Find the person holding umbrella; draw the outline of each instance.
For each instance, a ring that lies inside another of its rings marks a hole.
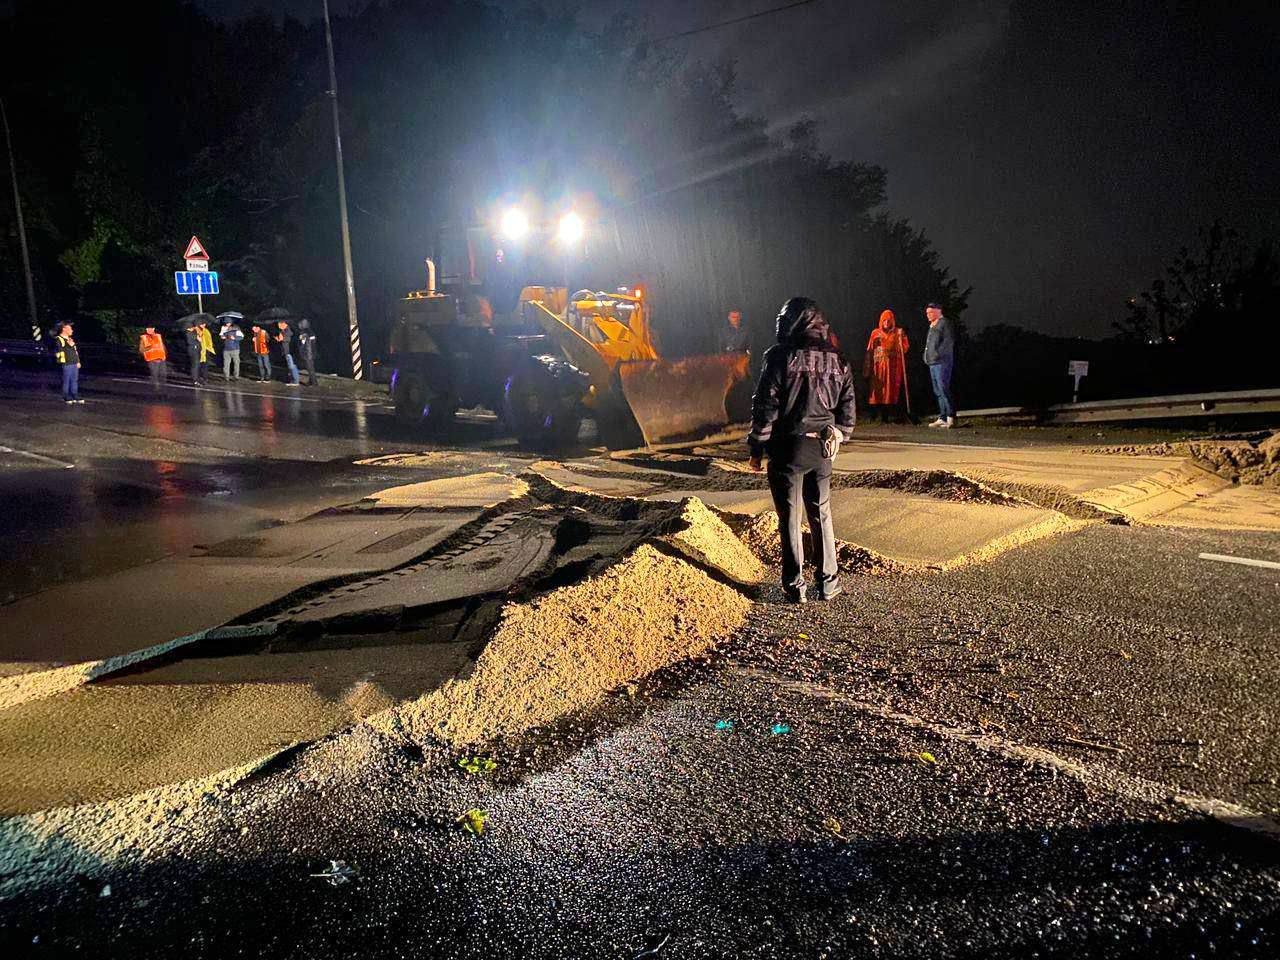
[[[235,321],[244,319],[242,314],[238,312],[225,312],[216,318],[223,321],[220,331],[220,336],[223,346],[223,364],[224,378],[228,381],[240,379],[241,370],[240,363],[240,344],[244,337],[243,332]]]
[[[277,322],[277,331],[273,338],[276,344],[280,358],[285,362],[290,378],[288,385],[292,387],[300,387],[300,376],[298,368],[292,355],[291,348],[293,333],[286,321],[282,319]]]
[[[206,313],[196,313],[181,318],[178,322],[179,328],[183,330],[189,359],[192,381],[195,386],[202,386],[206,384],[206,369],[210,357],[214,355],[214,347],[208,325],[216,321],[214,317]]]
[[[304,318],[299,321],[298,328],[298,345],[300,357],[308,371],[309,377],[308,385],[312,387],[317,385],[316,367],[315,363],[316,337],[313,332],[311,323],[308,319]]]
[[[201,368],[200,359],[202,350],[199,332],[194,318],[199,315],[193,315],[183,319],[180,323],[183,330],[188,357],[191,377],[193,385],[197,387],[201,385]]]
[[[200,347],[199,364],[200,379],[202,385],[207,384],[207,371],[209,363],[216,354],[209,325],[213,318],[206,314],[202,314],[197,326]]]
[[[258,324],[263,328],[270,345],[270,353],[266,361],[267,379],[271,379],[271,371],[272,365],[270,355],[281,361],[288,369],[294,386],[298,385],[299,377],[296,365],[293,360],[290,350],[293,335],[288,323],[294,318],[292,312],[282,307],[272,307],[261,312],[257,317]]]

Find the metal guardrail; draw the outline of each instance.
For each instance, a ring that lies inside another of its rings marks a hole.
[[[125,345],[82,342],[78,344],[82,358],[89,367],[104,371],[140,372],[145,369],[137,351]],[[54,365],[53,352],[47,342],[30,339],[0,339],[0,365],[28,368]],[[170,356],[176,356],[171,343]]]
[[[1042,407],[1011,406],[958,411],[958,418],[979,419],[992,417],[1031,418],[1046,422],[1063,423],[1173,418],[1280,412],[1280,387],[1251,390],[1215,392],[1066,403]]]

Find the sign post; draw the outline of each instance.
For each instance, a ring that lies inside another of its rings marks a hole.
[[[209,254],[197,237],[193,234],[186,248],[184,255],[187,272],[209,274]],[[217,294],[217,276],[215,272],[212,276],[212,284],[202,283],[195,284],[195,295],[197,296],[198,312],[203,312],[202,299],[205,292]],[[178,294],[184,293],[182,280],[177,280]]]
[[[1072,403],[1078,402],[1079,385],[1082,378],[1088,375],[1089,369],[1089,361],[1073,360],[1068,362],[1068,375],[1074,378]]]

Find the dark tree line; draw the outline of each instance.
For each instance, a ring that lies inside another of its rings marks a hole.
[[[885,171],[821,155],[809,122],[777,135],[732,107],[732,66],[686,63],[668,49],[627,41],[643,32],[628,20],[596,36],[539,9],[453,0],[378,4],[334,23],[359,307],[370,352],[381,352],[390,302],[422,283],[422,264],[442,223],[473,221],[506,197],[593,197],[595,219],[609,241],[598,263],[648,283],[667,347],[673,353],[705,350],[725,311],[740,307],[761,346],[781,300],[801,292],[824,301],[845,344],[855,356],[884,305],[910,320],[927,300],[942,299],[958,317],[966,297],[920,231],[884,212]],[[282,304],[316,318],[324,341],[342,344],[345,314],[322,26],[261,17],[229,24],[211,20],[179,0],[140,0],[127,13],[86,5],[73,17],[51,4],[22,2],[0,36],[4,91],[13,125],[43,321],[78,316],[93,336],[125,340],[142,321],[168,321],[192,309],[171,290],[183,243],[194,232],[208,245],[224,286],[214,308],[251,311]],[[7,336],[23,335],[25,307],[11,203],[0,204],[0,288]]]

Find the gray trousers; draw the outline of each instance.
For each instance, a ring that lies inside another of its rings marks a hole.
[[[778,517],[782,551],[782,585],[791,591],[804,587],[803,561],[803,541],[801,529],[802,508],[809,521],[817,585],[834,584],[838,571],[834,534],[830,505],[830,485],[832,474],[832,461],[823,456],[821,441],[816,438],[797,437],[776,439],[769,447],[768,482]]]
[[[227,379],[240,379],[240,351],[236,351],[224,350],[223,357],[223,365],[224,377]]]
[[[158,391],[163,390],[167,384],[168,373],[166,360],[157,360],[155,361],[148,361],[147,365],[153,388]]]

